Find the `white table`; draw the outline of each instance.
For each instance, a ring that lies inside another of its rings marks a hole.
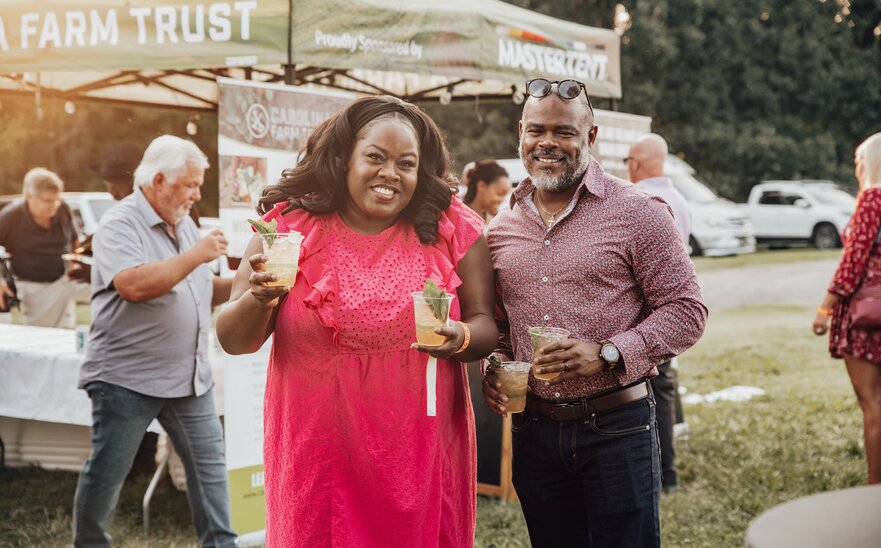
[[[878,516],[881,505],[881,484],[828,492],[801,498],[779,505],[763,513],[750,524],[746,538],[746,548],[875,548],[881,545],[881,521]]]
[[[78,375],[84,355],[76,352],[75,332],[71,330],[0,324],[0,437],[5,447],[5,463],[12,466],[34,463],[46,468],[79,471],[90,451],[91,403],[85,391],[77,388]],[[209,353],[209,358],[215,383],[214,396],[218,415],[223,413],[223,363],[222,352],[212,337]],[[150,431],[162,431],[155,420]]]

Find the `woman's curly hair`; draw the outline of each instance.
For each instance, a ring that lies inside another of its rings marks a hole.
[[[441,132],[433,120],[416,106],[392,96],[370,96],[357,99],[317,127],[308,138],[305,150],[295,168],[285,170],[277,184],[268,186],[263,192],[256,210],[263,215],[279,202],[289,202],[288,211],[300,208],[312,214],[321,215],[343,210],[349,199],[346,171],[356,142],[373,122],[383,119],[399,119],[412,127],[419,143],[419,157],[416,188],[410,201],[401,214],[401,218],[412,224],[421,242],[425,244],[436,243],[439,215],[450,206],[452,197],[456,190],[455,181],[449,173],[449,155]]]

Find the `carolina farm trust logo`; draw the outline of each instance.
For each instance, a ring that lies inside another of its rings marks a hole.
[[[256,103],[250,106],[246,114],[246,119],[248,130],[253,139],[262,139],[268,135],[270,128],[270,118],[267,110],[262,104]]]

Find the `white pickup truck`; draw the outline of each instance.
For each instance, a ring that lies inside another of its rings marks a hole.
[[[806,242],[820,249],[829,249],[842,246],[840,236],[848,222],[856,204],[856,199],[829,181],[766,181],[756,185],[751,190],[748,201],[740,206],[751,220],[757,241],[774,245],[802,242]]]

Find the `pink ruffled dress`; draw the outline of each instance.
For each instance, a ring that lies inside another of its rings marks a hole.
[[[436,245],[421,245],[411,225],[402,222],[376,235],[359,234],[347,226],[337,214],[314,216],[300,210],[282,214],[286,204],[279,204],[263,218],[278,220],[278,232],[297,231],[304,235],[297,281],[278,311],[265,395],[265,436],[264,451],[267,516],[267,547],[471,547],[476,516],[476,455],[474,423],[465,366],[458,361],[436,360],[436,379],[427,355],[408,348],[416,340],[411,292],[421,290],[428,276],[452,294],[461,283],[455,267],[482,232],[482,220],[456,198],[441,217]],[[452,300],[451,318],[459,319],[458,299]]]

